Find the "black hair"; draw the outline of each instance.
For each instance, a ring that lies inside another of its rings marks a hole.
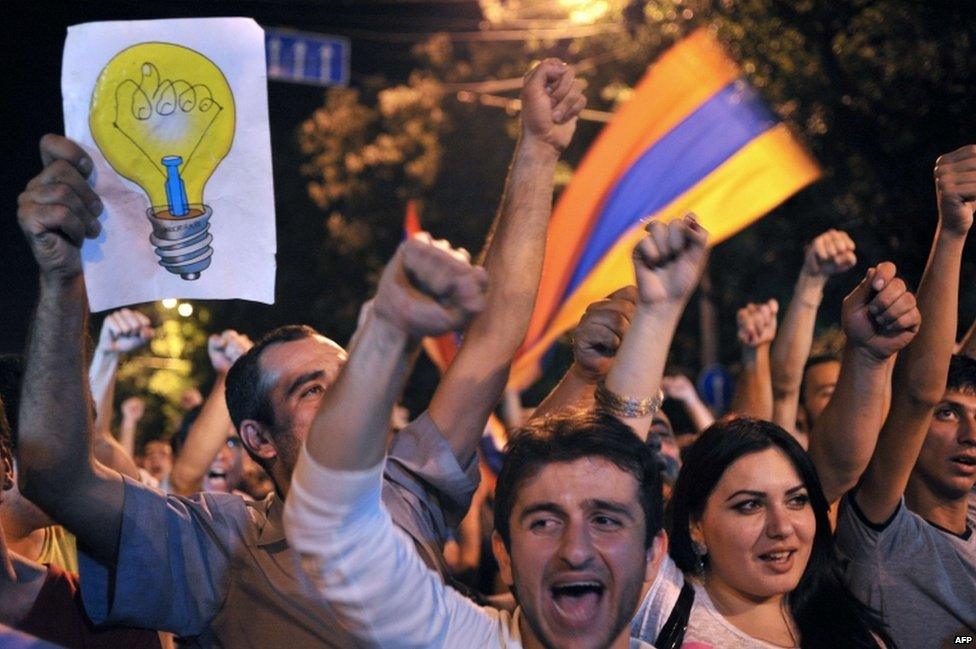
[[[520,487],[548,464],[565,463],[588,457],[596,457],[605,459],[634,476],[638,485],[638,497],[645,516],[646,531],[645,546],[649,548],[662,526],[663,515],[662,488],[659,467],[654,454],[634,433],[630,427],[611,415],[581,410],[560,413],[531,421],[524,427],[513,432],[505,451],[505,457],[496,485],[494,515],[494,525],[506,547],[510,547],[510,519]]]
[[[951,358],[948,372],[946,390],[972,394],[976,392],[976,360],[964,355],[954,354]]]
[[[877,613],[857,600],[842,581],[828,514],[829,505],[824,495],[815,467],[807,454],[791,435],[774,423],[745,417],[721,420],[704,431],[688,450],[668,506],[669,552],[678,567],[687,573],[695,572],[696,558],[690,532],[691,522],[701,520],[708,498],[727,469],[736,461],[744,456],[774,447],[785,454],[805,485],[816,520],[816,528],[809,560],[797,586],[788,596],[789,605],[801,637],[801,647],[808,649],[848,647],[877,649],[879,637],[889,649],[895,647]],[[707,569],[707,555],[703,560]]]
[[[262,422],[270,426],[274,424],[274,411],[268,395],[269,386],[265,384],[260,365],[261,355],[267,348],[275,344],[289,342],[319,335],[317,331],[306,325],[285,325],[272,330],[264,336],[246,353],[236,360],[229,371],[226,380],[226,399],[229,412],[235,428],[239,430],[242,422],[248,419]]]
[[[840,362],[841,360],[840,355],[827,353],[828,354],[820,354],[809,357],[804,365],[804,373],[809,369],[817,365],[829,362]]]
[[[261,422],[273,428],[275,421],[274,410],[269,397],[270,386],[266,381],[260,366],[261,355],[270,346],[320,335],[315,329],[306,325],[285,325],[268,332],[246,353],[239,358],[230,368],[225,381],[227,406],[233,424],[239,435],[242,422],[249,419]],[[259,465],[268,470],[264,459],[255,455],[245,442],[244,449]]]
[[[804,365],[799,393],[801,402],[805,407],[805,390],[807,382],[807,374],[808,370],[818,365],[831,362],[841,363],[841,359],[839,355],[835,354],[826,353],[809,357]]]
[[[172,456],[175,458],[178,452],[178,451],[174,449],[173,438],[175,436],[167,436],[163,434],[156,433],[142,439],[136,444],[134,456],[145,456],[146,448],[150,443],[161,443],[167,445],[172,452]]]
[[[6,420],[9,424],[9,431],[8,440],[10,451],[15,451],[17,447],[17,439],[19,406],[24,370],[23,356],[16,354],[1,354],[0,359],[0,397],[5,405]]]

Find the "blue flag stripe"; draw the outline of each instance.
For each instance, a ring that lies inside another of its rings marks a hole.
[[[621,236],[641,219],[658,211],[707,176],[746,144],[775,125],[778,120],[763,104],[757,93],[741,78],[727,85],[651,146],[623,175],[613,188],[563,295],[564,299],[573,292]]]

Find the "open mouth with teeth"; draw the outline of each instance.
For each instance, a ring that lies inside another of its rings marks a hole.
[[[550,590],[553,602],[562,622],[571,626],[578,626],[586,624],[594,619],[602,600],[605,588],[603,584],[597,581],[576,581],[562,583],[552,586]]]
[[[773,564],[783,564],[789,561],[795,553],[795,550],[786,550],[782,551],[766,553],[759,555],[759,559],[765,562]]]
[[[207,478],[210,488],[218,487],[225,488],[227,487],[227,476],[226,472],[218,470],[212,470],[207,472]]]
[[[976,456],[965,454],[951,456],[950,460],[957,470],[966,476],[976,473]]]

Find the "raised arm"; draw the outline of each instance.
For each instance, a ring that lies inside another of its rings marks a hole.
[[[132,457],[134,452],[138,423],[144,415],[146,405],[144,400],[140,397],[135,396],[125,399],[120,405],[120,415],[119,438],[118,443],[122,450]],[[98,420],[96,416],[96,427],[98,424]]]
[[[319,464],[337,470],[350,471],[373,468],[383,459],[390,414],[407,376],[414,351],[422,338],[461,328],[485,307],[487,276],[483,269],[472,266],[466,253],[452,249],[442,242],[435,242],[424,232],[402,244],[382,275],[376,296],[357,333],[346,364],[335,383],[324,396],[306,442],[307,453]]]
[[[976,146],[971,145],[940,157],[936,162],[935,173],[939,220],[928,262],[918,289],[918,306],[923,320],[915,340],[899,355],[893,376],[891,408],[877,442],[877,447],[855,497],[866,518],[875,523],[883,523],[894,513],[902,496],[926,435],[934,408],[943,397],[956,332],[959,282],[962,253],[966,237],[972,225],[976,196]]]
[[[102,228],[96,217],[101,211],[100,201],[84,180],[93,168],[92,161],[77,144],[62,137],[49,135],[41,140],[41,154],[45,167],[19,197],[18,220],[40,268],[40,295],[29,341],[19,422],[18,477],[22,493],[77,536],[79,543],[99,559],[112,564],[115,560],[122,516],[123,488],[120,474],[97,465],[92,454],[93,425],[83,343],[86,331],[87,305],[81,267],[80,246],[86,237],[96,237]]]
[[[188,495],[201,490],[204,478],[214,459],[226,443],[228,435],[233,428],[226,402],[225,380],[228,372],[236,360],[254,345],[248,337],[233,330],[226,330],[220,334],[212,334],[208,340],[208,354],[216,375],[214,384],[196,419],[190,428],[186,439],[173,463],[170,479],[174,494]]]
[[[474,453],[488,417],[502,395],[511,363],[526,334],[542,270],[546,233],[551,207],[554,171],[558,157],[571,140],[579,111],[586,104],[572,68],[555,59],[547,59],[527,74],[522,92],[522,128],[498,216],[489,235],[484,264],[491,280],[485,309],[469,326],[460,349],[435,392],[429,407],[429,415],[445,435],[459,461],[466,463]]]
[[[696,435],[714,423],[715,418],[708,406],[703,402],[691,380],[682,373],[670,376],[664,376],[662,382],[662,388],[666,398],[674,399],[682,404],[694,426]]]
[[[476,634],[461,639],[451,633],[459,610],[471,613],[474,605],[445,585],[439,575],[425,567],[415,549],[403,534],[396,534],[389,513],[381,506],[381,476],[389,416],[407,374],[412,353],[421,337],[458,329],[485,307],[486,273],[470,265],[466,254],[436,244],[423,234],[403,243],[381,277],[376,297],[359,329],[342,372],[322,400],[297,463],[284,512],[285,531],[317,593],[364,646],[488,646],[483,636]],[[484,632],[490,631],[490,623],[484,615],[479,628]]]
[[[976,320],[969,329],[958,346],[956,353],[967,357],[976,359]]]
[[[586,408],[593,405],[593,396],[596,383],[606,376],[633,316],[637,297],[637,286],[628,286],[617,290],[606,298],[589,305],[572,335],[574,361],[559,383],[537,408],[533,414],[533,418],[573,407]]]
[[[846,338],[839,375],[833,395],[810,431],[809,453],[818,471],[827,501],[834,502],[855,485],[870,460],[885,413],[889,366],[895,355],[913,339],[918,329],[920,318],[915,298],[907,289],[904,282],[895,276],[896,270],[893,264],[885,262],[869,270],[865,278],[843,302],[842,322]]]
[[[637,281],[637,299],[633,317],[603,385],[605,389],[597,388],[596,400],[599,407],[615,415],[630,426],[642,439],[647,437],[657,401],[664,368],[673,336],[686,303],[697,286],[706,260],[707,233],[690,214],[667,224],[652,220],[647,227],[648,234],[634,249],[634,263]]]
[[[738,336],[742,349],[742,370],[739,377],[730,410],[741,415],[767,420],[771,420],[773,411],[773,399],[770,370],[770,346],[776,334],[778,304],[775,299],[762,304],[748,304],[737,312]]]
[[[855,245],[852,239],[844,232],[832,229],[816,237],[807,249],[803,265],[795,286],[794,291],[771,348],[771,374],[773,394],[773,421],[791,433],[796,434],[796,424],[804,367],[809,356],[815,329],[817,313],[823,297],[823,289],[830,277],[848,270],[856,264]]]
[[[89,369],[89,379],[95,406],[95,432],[93,448],[96,459],[106,466],[139,481],[140,475],[133,459],[135,442],[135,422],[123,412],[119,440],[115,439],[111,432],[115,386],[120,359],[123,354],[130,353],[144,346],[154,334],[149,318],[140,312],[124,308],[108,314],[104,321]]]
[[[108,314],[103,322],[98,342],[95,348],[89,368],[89,378],[96,411],[95,427],[98,432],[110,430],[113,411],[114,392],[118,367],[122,355],[133,352],[144,346],[155,335],[148,316],[136,311],[124,308]],[[126,451],[131,455],[135,447],[125,447]]]

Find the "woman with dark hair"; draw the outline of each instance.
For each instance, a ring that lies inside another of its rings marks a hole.
[[[692,584],[696,593],[681,646],[750,647],[857,648],[894,647],[877,615],[854,598],[841,581],[827,512],[829,507],[812,460],[792,436],[774,423],[741,417],[713,424],[688,450],[668,508],[670,555]]]

